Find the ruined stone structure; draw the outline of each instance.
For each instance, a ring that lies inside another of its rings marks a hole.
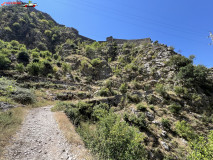
[[[130,40],[122,39],[116,39],[111,36],[109,37],[108,38],[107,36],[106,41],[99,41],[102,42],[106,42],[110,43],[115,42],[119,45],[120,43],[120,45],[126,43],[135,43],[133,44],[139,45],[145,43],[151,43],[151,39],[150,38],[140,39],[134,39]]]

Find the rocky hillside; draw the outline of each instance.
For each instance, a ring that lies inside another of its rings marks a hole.
[[[16,40],[24,44],[31,49],[36,47],[41,50],[48,50],[54,52],[58,44],[59,45],[65,43],[67,39],[78,39],[81,41],[94,41],[90,39],[80,35],[76,29],[72,28],[68,28],[63,25],[60,25],[57,23],[47,14],[39,11],[34,8],[26,8],[15,6],[5,6],[0,8],[0,39],[7,41]]]
[[[16,80],[21,87],[26,88],[32,88],[43,93],[44,97],[52,101],[59,100],[60,102],[55,106],[55,110],[64,110],[77,129],[87,147],[91,149],[101,159],[182,159],[198,157],[199,153],[208,158],[212,156],[212,147],[203,154],[202,150],[194,151],[199,136],[207,137],[213,128],[213,81],[212,70],[201,65],[193,65],[194,55],[187,58],[175,52],[174,48],[157,42],[149,42],[138,44],[130,43],[116,44],[116,42],[97,42],[79,35],[76,29],[71,28],[67,28],[56,23],[50,16],[35,9],[31,9],[10,7],[1,7],[0,12],[1,31],[0,36],[0,67],[1,71],[0,75]],[[210,136],[204,147],[211,146],[213,141]],[[5,96],[1,91],[0,96]]]

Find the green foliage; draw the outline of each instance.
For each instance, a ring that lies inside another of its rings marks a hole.
[[[70,65],[66,63],[62,63],[62,70],[65,75],[66,73],[70,72],[71,68],[71,66]]]
[[[182,120],[183,121],[177,121],[175,128],[175,129],[179,136],[186,138],[188,140],[192,140],[197,137],[196,136],[196,135],[190,125],[189,124],[188,125],[186,121]]]
[[[187,88],[179,86],[175,86],[174,89],[175,93],[178,95],[184,95],[188,93],[188,92]]]
[[[83,102],[79,102],[78,104],[74,105],[75,104],[70,104],[66,109],[65,111],[66,115],[70,118],[75,125],[78,125],[81,121],[85,121],[91,119],[93,111],[92,104],[90,104]]]
[[[182,108],[183,107],[179,104],[174,103],[170,105],[169,108],[170,111],[175,114],[178,114]]]
[[[112,95],[109,89],[105,87],[101,88],[101,89],[98,93],[99,95],[105,97],[112,96]]]
[[[135,114],[131,114],[125,113],[124,116],[124,120],[128,123],[137,127],[140,129],[145,129],[147,128],[147,124],[146,122],[144,113],[140,113],[136,116]]]
[[[135,103],[136,103],[136,104],[140,102],[141,100],[140,96],[138,94],[134,94],[132,95],[128,94],[127,97],[130,102]]]
[[[35,102],[35,96],[32,90],[25,89],[21,88],[16,88],[15,92],[13,93],[12,98],[17,102],[23,104],[31,104]]]
[[[186,158],[189,160],[208,160],[213,159],[213,131],[210,131],[210,132],[207,139],[204,137],[200,136],[198,139],[191,143],[191,145],[192,151],[190,152],[188,157]]]
[[[25,67],[22,63],[18,63],[15,68],[19,73],[23,73],[25,71]]]
[[[103,61],[98,58],[94,59],[92,59],[91,62],[92,66],[95,67],[99,66],[101,63]]]
[[[177,77],[183,81],[185,85],[190,86],[193,84],[194,80],[194,76],[193,72],[194,70],[194,66],[192,64],[188,64],[190,65],[187,65],[183,67],[181,67],[179,72],[177,76]]]
[[[11,28],[8,26],[3,28],[5,29],[4,30],[7,32],[12,32]]]
[[[166,94],[166,90],[163,84],[158,83],[157,85],[156,83],[156,89],[155,87],[156,92],[160,94],[161,95],[165,95]]]
[[[53,107],[51,109],[52,112],[63,111],[69,106],[69,103],[64,102],[60,101],[61,102],[57,102],[57,104]]]
[[[0,78],[0,93],[7,96],[11,98],[17,102],[23,104],[30,104],[35,102],[35,95],[33,91],[28,89],[26,89],[22,88],[16,85],[18,84],[14,81],[9,80],[5,78]]]
[[[9,68],[11,62],[7,56],[3,54],[0,53],[0,70],[4,70]]]
[[[137,106],[137,110],[140,111],[146,111],[147,109],[147,107],[141,103],[140,102]]]
[[[48,30],[44,30],[46,31],[44,32],[46,36],[51,37],[52,35],[52,31]]]
[[[161,121],[163,127],[169,129],[170,129],[171,125],[170,121],[166,118],[167,119],[162,118]]]
[[[183,56],[178,55],[174,55],[167,63],[167,65],[172,65],[170,66],[175,65],[177,70],[179,70],[179,68],[187,66],[188,64],[192,64],[192,60],[189,59]]]
[[[86,144],[86,146],[90,148],[91,150],[99,155],[100,159],[108,159],[125,160],[146,159],[147,155],[143,144],[142,145],[143,138],[136,128],[128,126],[128,124],[124,122],[121,122],[120,118],[118,117],[114,114],[108,114],[110,115],[106,116],[100,120],[97,126],[96,130],[91,130],[88,125],[82,125],[79,129],[78,127],[78,131],[83,138],[83,139]]]
[[[121,85],[119,89],[122,94],[126,94],[127,92],[128,87],[126,83],[125,83],[121,84]]]
[[[23,51],[22,51],[18,53],[18,57],[17,58],[19,63],[29,64],[27,63],[29,63],[29,59],[30,57],[28,53]]]
[[[29,73],[30,74],[34,76],[38,76],[41,70],[40,65],[39,63],[31,63],[27,65],[27,70]]]
[[[14,22],[16,23],[13,23],[13,27],[17,30],[20,29],[21,26],[20,25],[18,22]]]

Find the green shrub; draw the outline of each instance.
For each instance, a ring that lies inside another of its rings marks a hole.
[[[69,103],[63,102],[61,101],[59,102],[53,107],[51,109],[52,112],[62,111],[66,111],[65,110],[69,105]]]
[[[53,32],[49,30],[45,30],[45,32],[44,32],[46,36],[51,37],[52,33]]]
[[[174,89],[174,90],[177,95],[183,95],[188,93],[188,92],[187,88],[179,86],[175,86]]]
[[[20,88],[19,87],[17,88],[16,89],[12,95],[12,98],[17,102],[23,104],[31,104],[35,102],[35,96],[33,92],[34,91],[28,90],[30,89],[26,89]]]
[[[182,108],[181,105],[177,104],[173,103],[175,104],[171,104],[169,107],[169,109],[172,113],[177,114],[179,113]]]
[[[92,116],[93,110],[92,106],[94,105],[83,102],[79,102],[79,103],[75,105],[73,104],[69,104],[69,105],[66,109],[65,111],[66,115],[70,118],[75,125],[77,125],[82,121],[90,120]]]
[[[20,64],[17,64],[15,68],[16,68],[16,69],[19,73],[23,73],[25,71],[25,67],[22,63],[18,63]]]
[[[190,125],[189,124],[188,125],[186,121],[182,120],[183,121],[178,121],[176,124],[175,129],[179,136],[186,138],[188,140],[194,140],[192,139],[196,138],[196,136]]]
[[[162,84],[157,84],[155,89],[157,93],[159,93],[161,95],[165,95],[166,91],[164,85]]]
[[[126,83],[125,83],[121,84],[121,85],[119,89],[122,94],[126,94],[127,92],[128,87]]]
[[[4,70],[9,68],[11,62],[7,56],[3,54],[0,53],[0,70]]]
[[[41,68],[40,70],[40,64],[38,63],[31,63],[27,65],[27,70],[29,73],[30,74],[34,76],[38,76],[40,72]]]
[[[18,55],[17,59],[19,63],[21,63],[28,64],[29,62],[29,58],[30,58],[28,53],[24,51],[22,51],[18,53]]]
[[[146,122],[144,113],[141,113],[136,116],[135,114],[131,114],[125,113],[124,116],[124,120],[128,123],[135,126],[140,128],[141,129],[145,129],[147,128],[147,124]]]
[[[103,61],[98,58],[94,59],[92,59],[91,62],[92,66],[95,67],[101,64],[102,62]]]
[[[179,70],[179,68],[187,66],[188,64],[192,64],[192,60],[189,59],[183,56],[178,55],[174,55],[167,63],[167,65],[175,65],[177,70]]]
[[[166,118],[167,119],[162,118],[161,121],[163,127],[169,129],[170,129],[171,125],[170,121]]]
[[[16,23],[13,23],[13,27],[17,30],[20,29],[20,24],[18,22],[14,22]]]
[[[112,96],[112,95],[109,89],[104,87],[102,88],[101,89],[98,93],[99,95],[105,97]]]
[[[147,155],[143,143],[142,145],[143,138],[136,128],[128,126],[128,124],[124,122],[121,122],[120,118],[118,117],[114,114],[109,114],[109,115],[102,118],[101,119],[97,126],[96,130],[93,130],[89,128],[89,126],[82,125],[81,128],[78,128],[78,131],[83,138],[84,141],[87,147],[88,147],[94,152],[98,154],[100,159],[108,159],[125,160],[146,159]]]
[[[208,160],[213,159],[213,131],[210,131],[210,132],[207,139],[206,138],[201,136],[193,142],[190,145],[192,149],[189,154],[188,159],[189,160]]]
[[[142,111],[146,111],[147,107],[141,103],[137,105],[137,110]]]
[[[11,28],[7,26],[8,27],[4,27],[4,30],[7,32],[12,32]]]
[[[136,103],[136,104],[140,102],[141,100],[140,96],[136,94],[130,95],[128,93],[127,97],[130,102],[135,103]]]
[[[69,72],[70,72],[71,68],[71,66],[70,65],[66,63],[62,63],[62,69],[64,74],[65,74]]]

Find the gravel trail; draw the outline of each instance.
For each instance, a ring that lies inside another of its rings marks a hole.
[[[18,132],[11,142],[11,145],[6,149],[6,153],[5,158],[7,160],[76,160],[75,155],[70,153],[71,147],[67,142],[61,131],[59,130],[58,125],[54,118],[53,114],[51,111],[51,106],[47,106],[47,107],[32,109],[28,114],[23,124],[22,128]]]

